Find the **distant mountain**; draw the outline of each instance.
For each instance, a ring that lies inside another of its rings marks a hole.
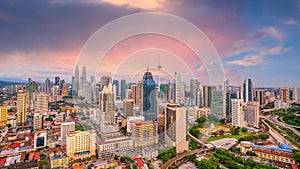
[[[17,84],[24,84],[26,83],[19,82],[15,82],[5,81],[1,81],[0,79],[0,88],[1,88],[12,85]]]

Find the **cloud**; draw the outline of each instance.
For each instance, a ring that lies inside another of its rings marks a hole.
[[[296,26],[300,25],[298,21],[292,18],[288,19],[282,22],[285,24],[289,25]]]
[[[260,50],[262,51],[258,52],[260,53],[248,55],[243,58],[243,59],[231,61],[227,62],[228,65],[233,65],[246,67],[253,66],[262,65],[267,63],[264,59],[265,56],[268,55],[276,55],[286,51],[290,49],[288,48],[283,48],[282,45],[279,45],[273,48]]]
[[[117,6],[125,6],[129,8],[135,8],[149,10],[158,9],[162,8],[165,2],[165,0],[101,0],[101,2],[103,2],[111,4]]]
[[[283,33],[279,30],[278,29],[278,28],[271,26],[264,28],[263,31],[267,37],[268,36],[269,36],[275,39],[279,39],[279,40],[283,38],[284,37]]]

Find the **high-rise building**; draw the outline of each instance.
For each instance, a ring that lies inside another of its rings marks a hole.
[[[27,93],[22,91],[18,91],[17,100],[17,125],[25,125],[26,116],[27,106]]]
[[[109,76],[102,76],[100,79],[100,91],[103,90],[104,86],[107,86],[112,83],[112,78]]]
[[[122,79],[121,82],[121,98],[122,100],[126,98],[126,91],[127,87],[126,80]]]
[[[203,86],[203,99],[202,97],[203,101],[202,102],[204,107],[211,107],[212,91],[217,89],[216,88],[215,86]]]
[[[188,143],[186,139],[187,129],[187,113],[185,108],[180,106],[179,104],[169,104],[166,106],[165,117],[165,139],[166,143],[170,146],[176,146],[176,151],[177,153],[181,153],[186,150],[188,150]]]
[[[84,66],[83,65],[82,72],[80,79],[80,89],[83,89],[85,84],[87,83],[87,76],[86,67]]]
[[[0,122],[5,122],[6,124],[8,117],[8,106],[0,106]]]
[[[252,79],[248,78],[249,79],[244,80],[243,87],[243,94],[244,102],[253,101],[253,86]]]
[[[247,124],[254,127],[259,127],[259,103],[257,102],[247,102],[244,108],[244,119]]]
[[[62,97],[67,96],[68,96],[69,90],[68,86],[66,82],[65,81],[62,85],[61,93]]]
[[[72,76],[72,96],[76,96],[78,95],[79,85],[79,73],[78,66],[76,66],[74,74],[74,76]]]
[[[35,100],[35,106],[34,110],[37,111],[41,112],[45,113],[43,112],[48,112],[48,94],[43,92],[39,92],[41,93],[36,93]]]
[[[134,145],[134,147],[141,147],[150,146],[158,143],[158,138],[157,134],[158,128],[157,123],[158,122],[149,120],[147,121],[141,121],[133,123],[132,128],[132,137]]]
[[[185,101],[185,86],[183,81],[181,81],[181,78],[179,73],[177,72],[175,72],[175,82],[174,86],[175,86],[174,90],[175,96],[175,103],[181,104],[183,105]]]
[[[116,96],[120,96],[120,92],[119,87],[120,89],[119,80],[113,80],[113,86],[116,86],[116,91],[115,92]]]
[[[60,84],[60,77],[58,76],[55,77],[55,81],[54,85],[55,85],[59,86]]]
[[[294,86],[294,95],[293,99],[297,101],[299,101],[300,99],[300,86],[296,86],[295,88]]]
[[[284,102],[288,103],[290,101],[289,90],[288,88],[283,88],[281,89],[280,90],[280,98],[282,102]]]
[[[67,122],[62,122],[61,125],[61,136],[59,136],[63,139],[66,139],[67,133],[70,131],[75,131],[75,123],[74,121],[71,121]]]
[[[51,83],[48,77],[45,81],[45,92],[49,94],[51,93],[51,88],[50,83]]]
[[[29,109],[29,110],[33,110],[34,106],[34,102],[35,98],[34,100],[35,94],[35,90],[36,92],[38,88],[38,84],[30,78],[28,79],[27,90],[27,105]]]
[[[33,122],[33,128],[34,130],[38,130],[43,128],[43,115],[40,113],[34,113]]]
[[[199,83],[198,79],[194,78],[190,80],[190,91],[191,97],[190,95],[191,99],[191,104],[192,106],[196,106],[197,104],[197,97],[199,85]]]
[[[132,98],[134,101],[134,106],[140,106],[141,102],[141,89],[140,84],[135,84],[137,85],[131,85],[132,94]]]
[[[156,89],[156,85],[151,72],[147,71],[146,73],[145,71],[142,81],[142,88],[141,93],[142,99],[141,106],[141,110],[145,119],[146,120],[150,120],[154,121],[157,120],[157,110]]]
[[[242,99],[233,99],[231,100],[232,108],[232,125],[235,127],[242,127],[246,126],[244,124],[244,100]]]
[[[115,121],[115,105],[114,94],[112,90],[112,84],[110,84],[106,87],[105,85],[102,91],[101,90],[99,99],[100,107],[100,112],[104,114],[104,119],[106,123],[114,123]]]
[[[132,116],[133,116],[134,111],[133,107],[134,109],[134,100],[132,99],[124,99],[123,110],[123,114],[125,117]]]
[[[226,94],[226,118],[228,122],[232,122],[232,99],[234,99],[238,98],[238,94],[237,93],[232,91],[233,90],[228,90],[228,92]]]
[[[66,144],[67,154],[69,157],[70,158],[75,160],[79,159],[83,159],[89,157],[90,157],[96,154],[96,135],[95,131],[69,131],[67,134],[66,140]]]
[[[211,111],[218,119],[225,118],[226,118],[226,103],[225,105],[226,101],[225,99],[226,97],[224,91],[220,90],[213,90],[211,94]]]

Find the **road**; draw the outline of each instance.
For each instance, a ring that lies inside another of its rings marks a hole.
[[[294,128],[300,128],[299,126],[294,126],[284,123],[280,121],[278,121],[278,117],[280,116],[274,115],[269,116],[271,115],[267,116],[268,120],[269,120],[275,124],[279,126],[284,127],[289,129],[299,136],[300,136],[300,132]]]
[[[285,143],[289,145],[290,147],[294,149],[298,149],[298,147],[297,147],[282,136],[279,132],[275,130],[264,121],[265,117],[261,116],[260,119],[261,117],[261,122],[266,126],[267,126],[269,130],[268,132],[276,141],[277,139],[277,142]]]
[[[162,169],[167,169],[175,162],[181,159],[190,155],[195,154],[200,152],[204,152],[207,150],[205,149],[196,149],[198,150],[194,150],[188,151],[184,153],[178,155],[166,162],[161,168]]]

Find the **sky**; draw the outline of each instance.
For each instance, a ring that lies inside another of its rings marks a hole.
[[[121,17],[141,12],[163,12],[181,17],[193,24],[205,34],[214,46],[220,57],[223,64],[226,77],[232,85],[241,85],[244,79],[251,77],[255,86],[268,87],[291,87],[300,85],[300,55],[300,1],[286,0],[243,1],[237,0],[226,1],[222,0],[207,1],[191,0],[63,0],[28,0],[24,1],[2,0],[0,4],[0,80],[19,81],[25,81],[28,77],[41,82],[48,78],[53,80],[56,75],[70,82],[80,51],[91,36],[105,25]],[[182,72],[182,78],[198,77],[202,83],[207,83],[207,71],[204,64],[200,61],[195,59],[194,53],[183,44],[171,38],[155,35],[142,35],[129,38],[116,45],[107,53],[98,70],[98,75],[107,74],[111,75],[115,72],[123,73],[134,65],[142,65],[156,68],[160,56],[162,68],[172,73],[180,62],[183,66],[177,70]],[[162,49],[153,51],[152,55],[143,51],[147,49]],[[136,67],[135,72],[140,72],[141,67]],[[174,59],[170,59],[171,54],[175,54]],[[194,75],[185,76],[190,73]]]

